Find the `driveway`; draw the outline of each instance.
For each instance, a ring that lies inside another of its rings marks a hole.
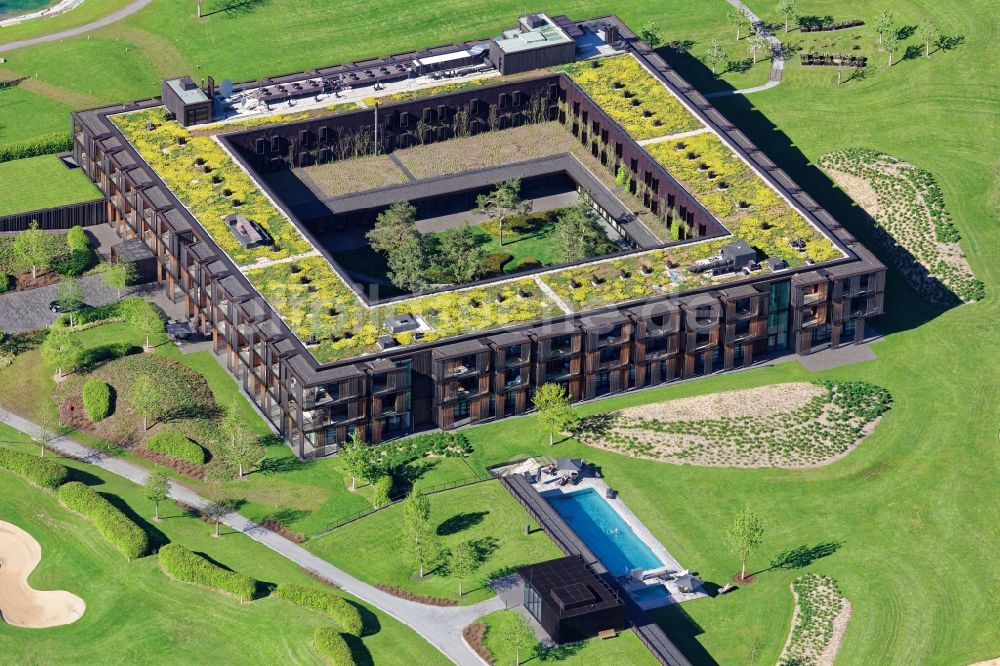
[[[56,298],[58,284],[28,290],[0,295],[0,330],[10,333],[21,333],[48,327],[57,316],[48,310],[48,304]],[[103,305],[117,300],[117,292],[104,285],[101,275],[92,275],[81,278],[81,283],[84,289],[86,304],[93,306]]]

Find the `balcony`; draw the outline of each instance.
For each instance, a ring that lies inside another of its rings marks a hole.
[[[817,303],[826,300],[826,291],[817,289],[815,290],[803,293],[803,305],[808,305]]]

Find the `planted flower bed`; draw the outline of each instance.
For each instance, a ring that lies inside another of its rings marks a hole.
[[[840,590],[835,580],[827,576],[810,573],[799,577],[791,585],[795,602],[791,632],[778,661],[779,666],[805,666],[825,664],[833,664],[843,638],[852,610],[851,605]]]
[[[214,139],[206,136],[194,136],[175,121],[165,121],[162,106],[118,115],[111,117],[126,138],[209,233],[214,241],[239,265],[252,264],[259,260],[273,260],[310,252],[314,249],[299,232],[261,192],[252,178],[239,167]],[[225,218],[234,214],[242,215],[262,226],[274,240],[272,245],[245,249],[226,227]]]
[[[982,299],[985,295],[984,283],[975,277],[959,244],[959,234],[946,209],[943,194],[932,174],[884,153],[856,148],[829,153],[820,159],[820,164],[870,215],[879,233],[881,243],[911,284],[919,293],[932,302],[948,302],[956,297],[967,302]]]
[[[640,65],[631,54],[613,57],[575,63],[566,67],[565,72],[613,119],[635,139],[642,140],[699,129],[703,126],[663,84]]]

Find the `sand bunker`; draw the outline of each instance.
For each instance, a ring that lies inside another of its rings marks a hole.
[[[15,626],[29,628],[44,628],[73,623],[83,615],[86,603],[77,596],[65,591],[36,591],[26,581],[41,559],[41,546],[31,535],[13,524],[0,521],[0,616],[5,623]]]

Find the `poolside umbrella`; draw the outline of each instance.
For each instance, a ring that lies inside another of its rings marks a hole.
[[[578,459],[564,458],[558,458],[556,461],[556,472],[561,476],[568,476],[579,475],[582,469],[582,461]]]

